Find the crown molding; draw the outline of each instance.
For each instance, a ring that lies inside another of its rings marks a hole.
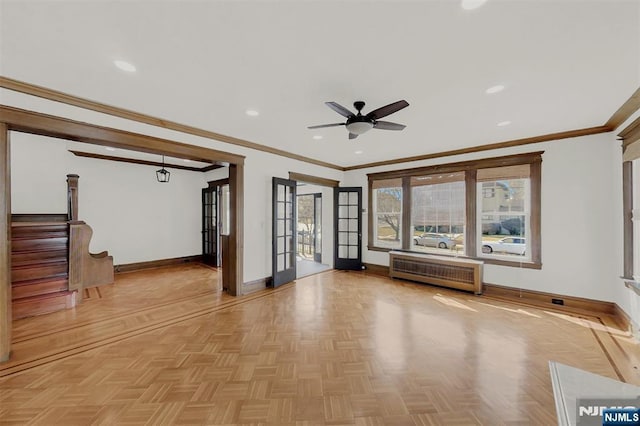
[[[453,150],[349,166],[343,166],[318,160],[242,139],[159,118],[125,109],[101,103],[6,77],[0,76],[0,87],[5,89],[110,115],[130,120],[222,142],[268,153],[300,161],[341,171],[347,171],[412,162],[492,150],[563,139],[609,132],[613,131],[640,109],[640,87],[630,97],[609,119],[604,125],[549,134]]]

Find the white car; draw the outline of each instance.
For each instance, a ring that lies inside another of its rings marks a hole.
[[[503,253],[519,255],[524,255],[526,250],[526,239],[519,237],[506,237],[496,241],[482,241],[482,252],[486,254],[495,253]]]
[[[425,233],[419,236],[414,236],[413,240],[415,245],[418,245],[430,247],[437,247],[443,249],[449,248],[454,245],[454,241],[448,236],[444,234],[436,233]]]

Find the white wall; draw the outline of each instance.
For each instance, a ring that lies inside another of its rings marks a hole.
[[[158,167],[108,161],[75,156],[67,150],[67,141],[22,133],[11,132],[12,161],[12,213],[67,213],[66,174],[79,174],[79,218],[91,226],[94,232],[90,247],[91,252],[109,251],[114,258],[114,264],[124,264],[201,254],[201,190],[206,184],[203,173],[168,168],[171,173],[170,183],[157,183],[155,172]]]
[[[368,187],[366,173],[415,167],[544,150],[542,166],[542,270],[492,265],[484,265],[484,282],[518,288],[617,302],[615,287],[619,285],[618,277],[621,273],[622,223],[620,144],[616,142],[613,134],[609,133],[465,155],[399,165],[351,171],[346,173],[345,185]],[[365,240],[364,261],[385,266],[389,264],[388,253],[367,250]],[[363,225],[366,230],[367,217],[365,213]],[[365,202],[368,196],[365,189]]]
[[[12,213],[49,213],[66,214],[68,209],[67,204],[67,174],[71,174],[68,164],[69,158],[65,142],[50,138],[46,138],[17,132],[10,132],[11,154],[12,165],[11,170],[12,185],[11,190],[11,205]]]

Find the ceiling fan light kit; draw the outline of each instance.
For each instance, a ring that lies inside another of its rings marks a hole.
[[[401,100],[372,111],[363,116],[361,112],[365,105],[364,101],[358,101],[354,102],[354,107],[357,111],[357,114],[335,102],[325,102],[325,104],[342,116],[346,117],[347,121],[343,123],[336,123],[312,126],[307,127],[311,129],[340,126],[344,125],[349,133],[349,139],[355,139],[359,135],[365,133],[373,128],[387,130],[402,130],[407,126],[397,123],[383,121],[379,121],[379,119],[396,112],[408,106],[408,101]]]
[[[373,123],[365,121],[354,121],[346,124],[346,127],[349,132],[358,135],[362,134],[368,131],[374,127]]]

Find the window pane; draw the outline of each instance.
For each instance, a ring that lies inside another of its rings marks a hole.
[[[373,201],[375,222],[373,244],[378,247],[391,248],[401,248],[402,222],[402,187],[386,187],[378,188],[373,191]],[[401,185],[401,181],[396,183]]]
[[[358,257],[358,253],[357,246],[349,246],[348,255],[349,258],[352,259],[357,259]]]
[[[525,203],[527,199],[527,192],[526,187],[528,183],[528,179],[512,179],[510,180],[490,181],[481,183],[482,203],[482,212],[525,212]]]
[[[221,194],[221,206],[220,210],[221,214],[221,218],[220,220],[222,225],[221,234],[224,235],[229,235],[230,231],[230,217],[231,219],[230,210],[230,196],[229,185],[222,185]]]
[[[528,258],[530,242],[527,237],[529,233],[530,195],[529,177],[513,177],[519,174],[521,176],[528,173],[528,166],[505,167],[503,172],[498,168],[479,170],[478,175],[479,209],[478,215],[481,237],[479,241],[478,255],[493,257],[515,258],[523,260]],[[493,176],[497,178],[489,180]]]
[[[346,232],[339,232],[338,235],[338,243],[341,245],[346,245],[348,242],[348,233]]]
[[[357,246],[358,242],[358,237],[357,233],[353,232],[352,232],[348,234],[348,244],[353,246]]]
[[[411,215],[412,219],[412,237],[411,246],[412,250],[448,254],[464,254],[465,208],[465,193],[464,172],[413,177],[411,181],[412,191]]]

